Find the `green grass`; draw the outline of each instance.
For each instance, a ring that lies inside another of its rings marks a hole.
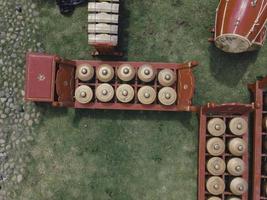
[[[197,160],[198,126],[197,115],[189,113],[131,112],[117,111],[101,111],[56,109],[49,106],[38,106],[42,113],[42,123],[37,129],[38,137],[31,151],[33,160],[29,165],[28,175],[20,189],[17,193],[20,199],[31,200],[39,199],[44,200],[71,200],[75,199],[90,200],[172,200],[176,199],[191,200],[196,199],[197,185]],[[213,26],[215,11],[218,2],[206,0],[199,1],[191,0],[125,0],[123,5],[122,22],[123,35],[122,48],[125,52],[125,59],[132,61],[184,62],[190,60],[198,60],[201,64],[195,71],[197,82],[194,103],[200,105],[212,101],[220,103],[231,102],[249,102],[249,94],[245,84],[255,81],[257,76],[265,75],[267,45],[258,52],[236,55],[230,55],[222,52],[206,41],[211,35],[208,30]],[[77,8],[73,15],[65,17],[60,14],[53,1],[38,1],[41,12],[40,19],[40,38],[47,52],[56,53],[64,57],[72,59],[91,59],[86,33],[87,19],[87,6]]]

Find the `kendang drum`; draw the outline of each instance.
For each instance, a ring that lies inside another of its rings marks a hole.
[[[265,27],[267,16],[267,0],[220,0],[219,6],[216,11],[216,16],[214,34],[214,41],[216,46],[222,50],[226,52],[235,53],[240,53],[248,51],[256,50],[264,44],[266,36],[266,27]]]

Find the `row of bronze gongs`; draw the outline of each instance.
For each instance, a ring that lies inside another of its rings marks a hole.
[[[241,117],[236,117],[232,119],[231,119],[229,123],[229,128],[232,134],[239,136],[241,136],[247,132],[248,128],[248,124],[246,120]],[[219,118],[214,118],[210,120],[209,120],[207,128],[209,133],[214,136],[220,136],[224,134],[226,130],[227,127],[225,122],[223,119]]]
[[[213,176],[207,179],[206,185],[207,191],[212,195],[216,195],[213,197],[211,197],[207,200],[221,200],[221,198],[215,196],[221,195],[225,192],[226,186],[225,182],[221,177],[217,176]],[[237,177],[230,180],[229,188],[233,195],[239,196],[242,195],[247,192],[248,188],[248,184],[247,181],[240,177]],[[241,198],[237,197],[229,197],[228,200],[238,200]]]
[[[211,156],[220,156],[223,154],[224,154],[226,147],[224,140],[218,137],[212,137],[214,138],[210,138],[207,142],[207,147],[206,145],[207,151]],[[234,156],[243,156],[247,149],[247,143],[241,138],[233,138],[229,140],[228,145],[228,149],[230,153]]]
[[[236,157],[228,159],[227,166],[225,161],[221,158],[216,156],[221,156],[225,152],[226,146],[224,140],[219,137],[226,133],[226,129],[227,127],[225,121],[220,118],[214,118],[209,120],[207,128],[209,133],[214,137],[210,138],[207,142],[207,151],[211,156],[215,156],[209,159],[207,163],[207,170],[212,176],[207,180],[206,187],[209,193],[213,195],[221,195],[225,190],[225,182],[220,176],[224,174],[227,168],[229,175],[234,176],[242,176],[245,170],[245,164],[243,160]],[[228,149],[230,153],[234,156],[242,156],[246,152],[247,146],[246,142],[241,138],[237,137],[231,139],[228,143]],[[247,132],[248,126],[247,121],[240,117],[237,117],[230,120],[229,124],[229,128],[232,134],[237,136],[241,136]],[[234,195],[238,196],[243,194],[247,191],[248,187],[247,181],[239,177],[235,177],[230,182],[230,190]],[[235,197],[229,196],[226,200],[242,200],[238,197]],[[210,200],[221,200],[220,197],[213,196],[207,199]]]
[[[105,83],[109,82],[114,78],[115,74],[114,68],[111,65],[105,64],[100,65],[96,70],[89,64],[82,64],[77,66],[76,75],[77,78],[84,82],[92,80],[95,74],[96,74],[96,78],[101,82]],[[157,70],[150,65],[148,64],[144,64],[138,68],[137,73],[139,80],[144,81],[142,82],[148,83],[152,81],[156,78],[157,74]],[[173,85],[176,81],[176,75],[174,71],[170,69],[162,69],[158,74],[158,78],[159,84],[165,87],[168,87]],[[121,81],[128,82],[134,79],[136,72],[135,68],[129,64],[122,64],[122,65],[118,67],[117,74],[118,77]]]
[[[127,84],[123,84],[119,85],[115,92],[114,88],[109,83],[104,83],[97,86],[95,90],[95,95],[96,99],[102,102],[106,103],[111,101],[114,97],[116,92],[116,97],[120,102],[125,103],[129,103],[134,99],[135,95],[135,91],[132,86]],[[165,87],[161,88],[157,94],[155,89],[150,86],[143,86],[138,90],[137,95],[139,102],[142,104],[148,105],[154,103],[156,100],[157,96],[160,103],[167,106],[173,105],[177,99],[177,93],[173,88],[169,87]],[[90,86],[84,85],[80,85],[82,86],[77,87],[75,91],[75,99],[80,103],[85,104],[90,103],[93,99],[93,95],[94,97],[93,91]]]

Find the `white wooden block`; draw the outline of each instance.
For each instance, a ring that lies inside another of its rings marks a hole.
[[[88,11],[91,12],[106,12],[115,13],[119,13],[119,4],[106,2],[89,2],[88,5]]]
[[[88,33],[99,33],[114,34],[118,34],[118,27],[117,25],[113,25],[101,23],[97,24],[89,24],[88,27]]]
[[[108,43],[114,46],[117,46],[118,41],[118,37],[113,35],[103,34],[89,34],[88,37],[88,41],[90,45],[96,45],[97,43],[101,44],[100,43],[104,44],[102,43]]]
[[[97,14],[89,14],[88,17],[88,22],[91,23],[111,23],[118,24],[118,20],[119,16],[116,14],[99,13],[95,13]]]

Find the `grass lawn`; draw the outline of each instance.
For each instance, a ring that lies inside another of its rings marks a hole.
[[[46,105],[39,105],[38,109],[42,112],[42,122],[36,129],[38,136],[30,150],[32,159],[28,166],[28,175],[17,192],[18,199],[27,200],[71,200],[75,199],[90,200],[197,200],[197,170],[198,120],[196,114],[188,113],[171,113],[149,112],[103,111],[56,109]],[[237,55],[230,55],[222,52],[206,41],[211,35],[208,30],[213,26],[215,11],[218,1],[203,0],[199,1],[191,0],[124,0],[122,18],[122,48],[125,52],[125,59],[132,61],[147,61],[180,62],[191,60],[198,60],[201,64],[195,71],[197,82],[194,103],[200,105],[211,101],[220,103],[229,102],[249,102],[249,94],[245,84],[255,81],[257,76],[265,75],[267,62],[267,46],[256,52]],[[82,6],[77,8],[72,16],[61,16],[53,0],[41,1],[36,1],[40,10],[40,39],[47,53],[56,53],[64,57],[72,59],[92,59],[90,55],[90,48],[87,42],[87,6]]]

